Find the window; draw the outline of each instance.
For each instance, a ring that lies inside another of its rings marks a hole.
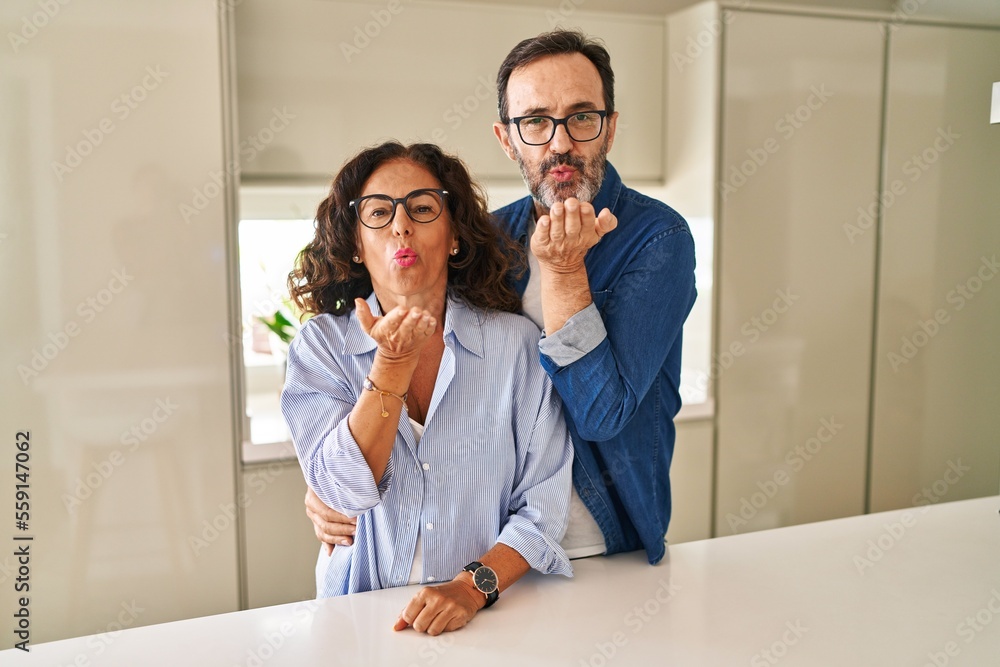
[[[245,462],[294,456],[289,435],[280,411],[279,401],[284,379],[287,344],[264,324],[260,318],[272,318],[277,311],[298,326],[298,312],[290,302],[287,289],[287,277],[299,252],[312,239],[314,231],[314,212],[326,190],[314,188],[269,188],[243,187],[240,194],[242,218],[238,229],[239,243],[244,383],[243,457]]]
[[[711,399],[710,371],[714,257],[714,220],[710,218],[692,218],[687,218],[695,244],[696,260],[695,278],[698,296],[685,324],[682,357],[682,369],[680,393],[684,405],[707,404]]]

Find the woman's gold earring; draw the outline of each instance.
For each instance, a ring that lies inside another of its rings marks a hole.
[[[352,258],[352,262],[360,264],[361,262],[360,258],[358,255],[354,255]]]

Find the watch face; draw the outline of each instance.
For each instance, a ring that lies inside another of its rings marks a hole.
[[[490,567],[482,566],[475,570],[473,574],[474,578],[474,583],[477,589],[486,594],[490,594],[497,590],[498,586],[498,581],[495,573]]]

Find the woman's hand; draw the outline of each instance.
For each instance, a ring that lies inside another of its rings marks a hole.
[[[355,300],[358,318],[363,330],[376,341],[380,355],[388,361],[408,361],[415,362],[419,357],[420,350],[434,332],[437,325],[436,320],[430,312],[416,307],[409,308],[397,307],[380,317],[374,316],[366,301],[360,298]]]
[[[335,546],[350,546],[353,542],[352,537],[355,533],[357,518],[352,519],[326,506],[318,497],[311,488],[307,488],[305,501],[306,514],[312,522],[317,539],[325,545],[327,556],[332,555]]]
[[[485,604],[486,600],[484,594],[474,587],[470,574],[463,572],[450,582],[440,585],[423,587],[409,602],[394,625],[394,630],[398,631],[410,626],[415,630],[435,636],[447,631],[454,631],[465,626]]]

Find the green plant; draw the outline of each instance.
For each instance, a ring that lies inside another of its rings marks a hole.
[[[300,329],[300,322],[304,322],[308,317],[303,318],[293,302],[286,298],[283,302],[283,307],[279,307],[271,316],[255,316],[261,322],[283,342],[286,346],[290,344]]]
[[[276,310],[274,314],[270,316],[257,316],[258,319],[284,343],[287,345],[291,343],[298,331],[298,326],[287,318],[281,310]]]

